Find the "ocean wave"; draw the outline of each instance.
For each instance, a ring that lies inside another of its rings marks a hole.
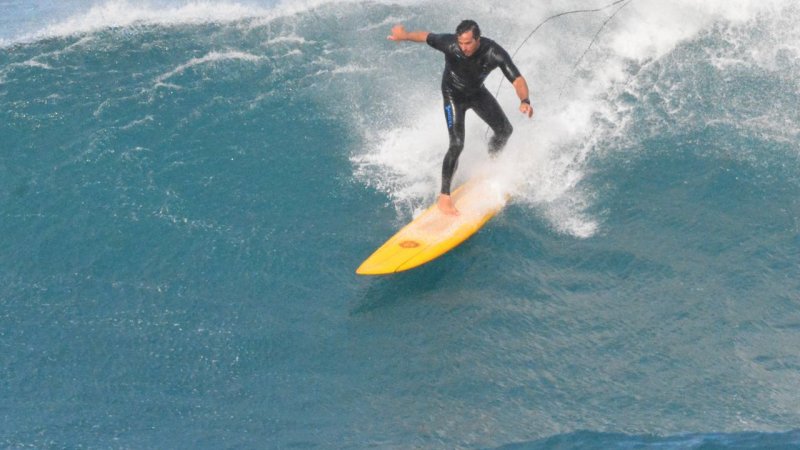
[[[515,126],[515,133],[496,165],[498,178],[508,181],[515,204],[536,210],[559,232],[582,238],[591,237],[602,229],[602,218],[592,213],[597,189],[591,183],[592,163],[617,148],[633,148],[648,135],[705,124],[731,123],[744,133],[767,133],[788,143],[799,135],[794,118],[785,106],[795,100],[795,94],[785,91],[774,108],[763,102],[752,108],[747,98],[728,89],[697,91],[711,75],[723,86],[734,71],[756,67],[776,73],[798,66],[798,38],[789,23],[798,13],[787,1],[735,1],[735,8],[721,1],[698,3],[686,0],[667,5],[647,0],[634,0],[606,23],[612,11],[570,16],[548,23],[533,39],[525,40],[532,28],[551,15],[568,11],[566,3],[530,10],[521,1],[487,8],[478,1],[466,4],[484,27],[485,33],[500,40],[508,49],[518,49],[514,58],[530,83],[536,116],[531,122],[516,114],[514,92],[497,72],[487,80]],[[291,74],[291,81],[330,92],[330,105],[351,105],[336,112],[347,118],[349,131],[362,139],[350,154],[354,179],[386,195],[401,218],[425,208],[438,190],[441,159],[448,142],[443,131],[437,80],[442,64],[438,55],[426,48],[387,42],[385,36],[393,22],[408,21],[408,26],[447,31],[453,24],[445,4],[434,7],[424,2],[385,3],[319,0],[266,6],[248,3],[195,1],[171,6],[133,5],[123,0],[112,0],[35,32],[31,36],[68,36],[119,27],[221,23],[233,37],[154,75],[156,87],[181,88],[173,79],[194,67],[236,60],[255,63],[270,60],[274,77]],[[469,122],[466,147],[456,181],[462,182],[489,161],[485,149],[487,130],[482,122]],[[708,114],[690,99],[717,95],[718,113]],[[53,51],[52,57],[79,46],[91,45],[97,37],[83,36],[67,48]],[[698,57],[708,62],[715,73],[696,71]],[[43,70],[51,66],[48,58],[29,58]],[[797,92],[795,77],[783,75],[786,84]],[[3,67],[0,80],[17,66]],[[257,98],[273,98],[276,93],[262,92]],[[608,4],[594,1],[593,8]]]
[[[456,183],[489,172],[513,203],[472,240],[424,269],[380,280],[355,278],[352,269],[392,231],[435,199],[447,140],[439,90],[443,58],[427,47],[388,42],[386,28],[399,19],[414,28],[450,31],[456,6],[482,23],[486,35],[515,50],[538,22],[578,4],[559,0],[537,8],[516,0],[500,4],[471,0],[466,3],[316,2],[294,6],[243,6],[225,24],[146,19],[169,26],[122,25],[119,17],[63,28],[70,36],[0,49],[0,137],[4,246],[1,292],[7,314],[11,431],[0,438],[10,446],[176,446],[214,435],[212,446],[377,446],[446,448],[600,443],[598,447],[750,443],[745,435],[682,435],[676,433],[755,431],[755,443],[773,443],[770,432],[793,429],[798,421],[798,210],[798,63],[795,10],[780,2],[709,2],[634,0],[603,27],[609,13],[574,15],[546,24],[514,57],[530,83],[537,114],[532,122],[518,113],[514,92],[497,72],[488,82],[517,129],[501,158],[487,158],[485,126],[471,114]],[[210,322],[233,331],[229,342],[208,341]],[[190,4],[183,3],[146,9],[167,13]],[[611,0],[579,2],[601,7]],[[626,433],[609,436],[583,429]]]

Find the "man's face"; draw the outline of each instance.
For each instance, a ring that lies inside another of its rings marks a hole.
[[[480,43],[480,38],[475,39],[471,30],[460,34],[457,38],[459,47],[466,57],[470,57],[476,52],[479,47]]]

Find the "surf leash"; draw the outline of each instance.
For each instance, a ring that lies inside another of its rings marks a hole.
[[[580,9],[567,11],[552,15],[546,18],[532,29],[532,30],[516,49],[511,56],[512,60],[540,28],[550,21],[555,19],[574,14],[600,12],[621,4],[601,25],[584,51],[576,61],[571,70],[570,79],[575,71],[591,48],[597,40],[600,34],[607,24],[626,6],[634,0],[615,0],[615,1],[599,8],[589,9]],[[501,78],[496,92],[494,97],[498,96],[504,79]],[[566,85],[566,80],[559,92],[559,98],[560,98]],[[487,137],[490,129],[487,127],[485,138]]]

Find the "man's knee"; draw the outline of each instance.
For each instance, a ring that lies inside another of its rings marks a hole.
[[[489,154],[495,155],[503,149],[510,137],[513,132],[513,127],[507,120],[505,123],[499,126],[494,130],[494,134],[489,144]]]
[[[510,137],[513,132],[513,127],[510,122],[506,121],[500,128],[496,133],[497,133],[498,137],[500,137],[506,140]]]
[[[448,154],[458,156],[464,148],[464,139],[459,137],[453,136],[450,138],[450,142],[448,150]]]

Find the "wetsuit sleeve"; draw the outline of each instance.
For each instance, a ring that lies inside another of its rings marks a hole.
[[[429,33],[425,42],[430,46],[442,52],[446,52],[448,45],[452,39],[448,38],[453,35]]]
[[[495,56],[496,56],[498,65],[501,69],[504,75],[509,81],[513,83],[517,78],[521,76],[520,72],[505,49],[504,49],[498,45],[495,49]]]

